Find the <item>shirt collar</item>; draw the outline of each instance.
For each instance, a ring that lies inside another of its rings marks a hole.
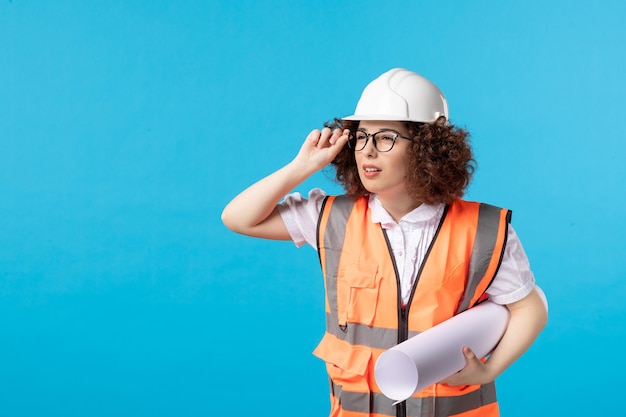
[[[411,224],[426,223],[439,220],[443,211],[444,204],[434,204],[436,205],[421,204],[421,205],[405,215],[400,222],[413,223]],[[383,228],[388,229],[398,224],[395,221],[382,205],[376,194],[370,194],[368,205],[371,211],[372,223],[381,223]]]

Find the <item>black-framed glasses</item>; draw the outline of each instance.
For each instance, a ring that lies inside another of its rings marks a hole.
[[[370,137],[372,138],[374,148],[379,152],[389,152],[393,147],[398,137],[409,140],[413,139],[404,136],[393,130],[386,129],[375,133],[370,134],[363,130],[358,130],[350,135],[348,142],[348,146],[356,151],[360,151],[364,149],[368,142]]]

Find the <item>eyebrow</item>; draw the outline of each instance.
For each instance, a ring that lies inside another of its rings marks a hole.
[[[394,129],[390,128],[381,128],[383,129],[379,129],[376,133],[384,131],[389,131],[399,134],[397,135],[402,135],[401,133]],[[363,131],[364,133],[368,133],[368,130],[364,128],[358,128],[357,131]]]

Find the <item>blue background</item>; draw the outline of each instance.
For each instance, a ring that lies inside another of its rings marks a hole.
[[[506,416],[550,416],[625,415],[620,403],[626,316],[624,191],[625,27],[626,3],[619,1],[386,1],[333,2],[253,1],[54,1],[0,0],[0,416],[210,416],[228,415],[323,416],[328,412],[327,385],[323,364],[310,354],[323,332],[323,291],[315,251],[285,242],[269,242],[233,235],[220,222],[221,209],[238,191],[292,159],[307,133],[333,117],[350,114],[365,84],[392,66],[413,69],[434,81],[448,96],[452,122],[470,129],[479,167],[467,198],[512,208],[515,227],[524,244],[536,276],[550,300],[550,324],[527,353],[498,379],[502,413]],[[303,193],[316,184],[333,193],[340,189],[321,172],[297,189]]]

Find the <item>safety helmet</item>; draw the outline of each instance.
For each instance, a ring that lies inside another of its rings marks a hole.
[[[343,118],[343,120],[378,120],[409,121],[430,123],[436,121],[440,116],[444,116],[448,121],[448,111],[447,102],[444,95],[439,88],[427,79],[416,73],[400,68],[396,68],[385,72],[366,86],[357,104],[354,114]]]

